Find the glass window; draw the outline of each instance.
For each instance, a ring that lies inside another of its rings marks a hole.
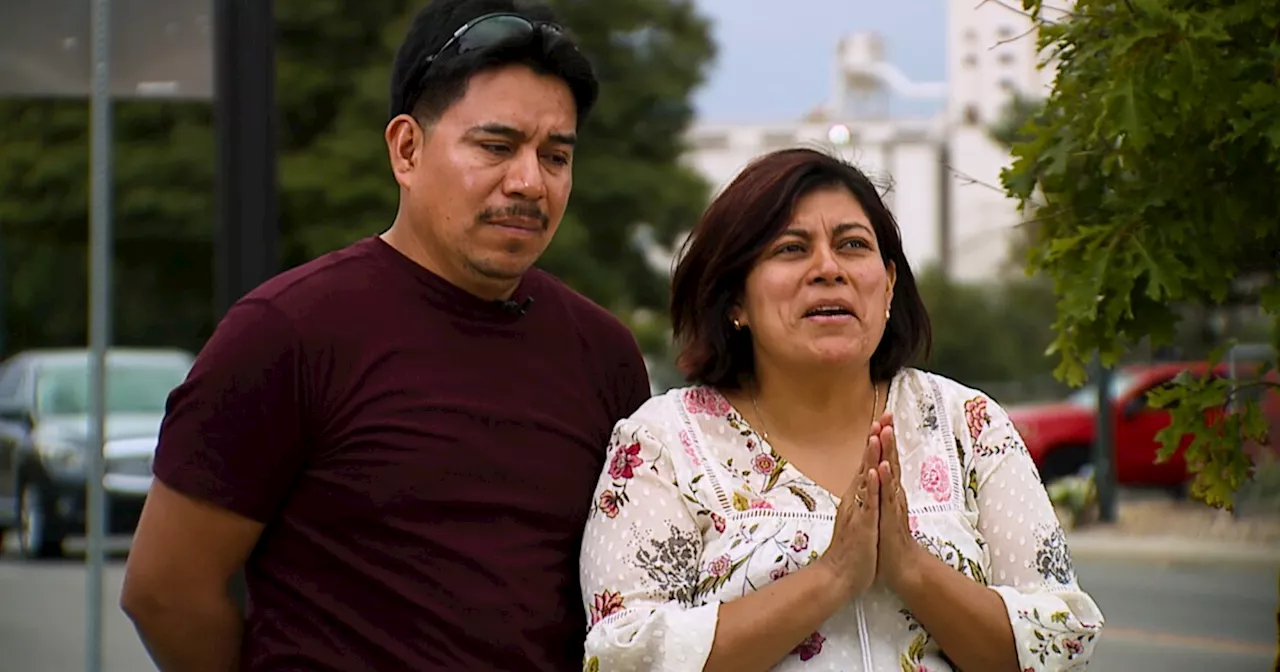
[[[18,364],[10,363],[0,368],[0,400],[10,400],[17,396],[19,392],[23,376],[23,368]]]
[[[1068,403],[1096,410],[1098,393],[1096,385],[1085,385],[1074,392],[1067,399]],[[1112,400],[1117,400],[1126,394],[1135,383],[1134,376],[1118,371],[1113,373],[1110,383],[1110,393]]]
[[[106,409],[108,413],[163,413],[169,393],[183,381],[188,371],[188,364],[175,360],[159,362],[108,363],[106,374]],[[90,412],[89,369],[87,363],[59,363],[42,366],[37,377],[37,411],[41,414],[64,415],[86,414]]]

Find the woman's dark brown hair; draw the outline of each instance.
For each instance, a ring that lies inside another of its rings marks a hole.
[[[897,269],[889,322],[870,362],[872,380],[887,381],[918,355],[928,356],[931,349],[931,324],[903,249],[899,227],[868,177],[850,163],[812,149],[788,149],[767,154],[753,161],[717,196],[692,231],[673,276],[671,314],[673,330],[680,353],[677,363],[690,382],[725,388],[738,388],[755,369],[750,334],[731,327],[730,311],[741,298],[747,276],[767,248],[787,226],[797,202],[812,191],[830,187],[844,187],[855,197],[871,220],[886,268],[891,261]]]

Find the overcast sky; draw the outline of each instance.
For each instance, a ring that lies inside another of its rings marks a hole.
[[[919,81],[941,81],[945,78],[944,25],[943,0],[702,0],[694,1],[713,22],[713,33],[720,51],[706,87],[694,97],[700,117],[709,121],[776,121],[797,119],[827,99],[835,46],[842,35],[859,30],[876,30],[884,37],[887,59],[902,69],[909,78]],[[920,111],[919,105],[895,107],[901,113]]]

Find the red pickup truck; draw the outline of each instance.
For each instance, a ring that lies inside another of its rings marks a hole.
[[[1168,411],[1147,407],[1146,392],[1168,382],[1185,369],[1202,376],[1208,369],[1208,362],[1176,362],[1125,366],[1113,372],[1111,389],[1114,436],[1114,461],[1118,484],[1128,486],[1157,486],[1180,490],[1189,479],[1182,451],[1189,442],[1189,437],[1169,460],[1157,464],[1156,456],[1159,445],[1155,437],[1170,421]],[[1010,405],[1007,410],[1027,445],[1046,483],[1060,477],[1075,474],[1091,461],[1091,452],[1096,433],[1097,391],[1095,386],[1086,385],[1058,403]],[[1275,452],[1280,443],[1280,396],[1273,391],[1264,395],[1264,388],[1256,387],[1241,392],[1261,401],[1271,429],[1267,446],[1249,446],[1250,451],[1262,450]],[[1228,375],[1227,365],[1221,364],[1214,370],[1217,375]],[[1275,379],[1274,371],[1268,378]]]

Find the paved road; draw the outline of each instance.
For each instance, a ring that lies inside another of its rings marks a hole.
[[[1273,669],[1276,647],[1277,569],[1083,562],[1077,566],[1082,586],[1092,594],[1109,620],[1090,671],[1117,672],[1132,670],[1171,672],[1268,672]]]
[[[1095,596],[1109,621],[1090,672],[1264,672],[1271,670],[1276,643],[1277,570],[1200,566],[1166,566],[1089,562],[1078,567],[1083,585]],[[76,672],[83,670],[84,566],[75,560],[29,565],[11,558],[0,561],[0,669],[4,672]],[[108,568],[106,584],[105,661],[103,672],[154,672],[127,619],[116,608],[124,565],[118,557]]]

